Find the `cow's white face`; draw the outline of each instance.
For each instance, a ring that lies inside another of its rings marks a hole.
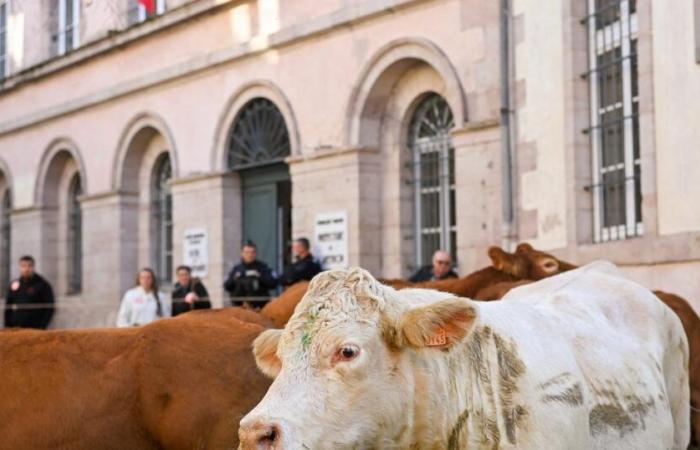
[[[473,309],[467,309],[463,300],[453,299],[408,311],[407,305],[385,297],[396,293],[380,285],[365,271],[355,270],[324,273],[315,279],[285,330],[269,330],[260,335],[253,346],[259,368],[276,379],[262,402],[241,421],[240,436],[242,449],[360,449],[393,447],[408,435],[413,425],[410,421],[414,385],[407,350],[432,343],[446,347],[462,338],[473,321]],[[431,332],[439,330],[438,342]]]

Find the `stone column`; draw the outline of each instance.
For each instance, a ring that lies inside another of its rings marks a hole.
[[[487,254],[488,247],[492,245],[500,245],[501,233],[501,202],[500,132],[497,121],[491,120],[465,126],[452,132],[455,149],[457,247],[460,273],[467,274],[490,263]]]
[[[176,267],[183,262],[183,248],[184,236],[187,229],[199,228],[207,230],[208,244],[208,275],[202,279],[210,295],[214,307],[221,307],[226,294],[222,286],[227,273],[238,258],[241,240],[241,193],[239,176],[234,173],[218,173],[177,179],[171,182],[173,199],[173,224],[174,266]]]
[[[348,237],[349,265],[358,265],[377,274],[381,267],[381,196],[379,178],[381,171],[378,150],[359,147],[319,151],[309,155],[294,156],[288,159],[292,182],[292,228],[294,237],[305,236],[313,240],[315,214],[326,212],[347,211],[348,217]]]

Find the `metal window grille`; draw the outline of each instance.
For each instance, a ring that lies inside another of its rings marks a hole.
[[[143,22],[147,19],[154,16],[163,14],[166,10],[166,0],[156,0],[155,6],[156,6],[155,14],[149,14],[143,4],[140,3],[139,0],[130,0],[128,4],[127,16],[129,25],[134,25]]]
[[[79,43],[80,0],[54,0],[54,9],[51,20],[56,22],[51,26],[54,31],[51,37],[55,55],[62,55],[78,47]]]
[[[172,175],[170,159],[167,153],[159,158],[155,166],[153,179],[152,198],[152,214],[155,232],[155,247],[154,258],[156,273],[160,282],[164,284],[170,282],[172,278],[173,262],[173,230],[172,207],[172,196],[170,187],[168,183]]]
[[[409,130],[409,147],[412,153],[412,180],[414,187],[414,216],[416,255],[416,262],[418,266],[430,264],[433,253],[439,249],[445,249],[455,256],[456,252],[456,221],[454,153],[450,132],[454,125],[453,115],[446,101],[438,94],[430,94],[418,106],[413,116]]]
[[[229,136],[228,153],[228,168],[242,169],[281,161],[290,154],[290,143],[288,131],[282,114],[272,101],[264,98],[256,98],[246,103],[237,116]]]
[[[74,294],[81,292],[82,288],[83,249],[82,248],[82,212],[79,198],[82,193],[82,187],[79,175],[75,175],[70,185],[68,203],[68,237],[67,241],[69,261],[68,281],[69,293]]]
[[[0,0],[0,80],[3,80],[7,75],[7,4],[4,0]]]
[[[589,37],[589,70],[583,75],[590,82],[591,126],[585,130],[591,136],[593,179],[590,188],[593,196],[594,218],[594,241],[599,242],[623,239],[643,234],[642,214],[639,125],[639,102],[637,56],[637,41],[638,29],[636,0],[589,0],[589,15],[581,22],[587,26]]]
[[[2,202],[2,213],[0,216],[0,231],[1,235],[0,240],[0,286],[3,291],[9,286],[11,274],[11,218],[10,214],[12,209],[11,194],[10,190],[6,188]]]

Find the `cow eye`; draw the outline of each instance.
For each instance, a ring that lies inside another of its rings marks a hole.
[[[357,346],[353,345],[344,345],[338,350],[337,359],[341,361],[349,361],[354,359],[360,354],[360,350]]]

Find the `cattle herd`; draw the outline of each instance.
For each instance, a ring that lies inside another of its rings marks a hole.
[[[612,264],[600,262],[578,267],[521,243],[513,254],[496,247],[488,250],[492,264],[463,278],[412,284],[401,280],[378,280],[362,269],[326,271],[310,281],[294,285],[258,312],[241,308],[195,311],[137,328],[36,331],[10,330],[0,331],[0,449],[460,449],[473,448],[584,449],[683,449],[700,441],[700,320],[687,301],[674,294],[648,290],[624,278]]]

